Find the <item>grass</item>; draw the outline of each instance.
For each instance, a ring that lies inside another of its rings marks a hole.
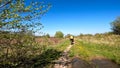
[[[93,41],[92,43],[92,38],[90,42],[89,39],[85,38],[87,39],[87,41],[83,39],[84,40],[82,40],[78,38],[76,38],[75,43],[75,44],[71,49],[69,53],[69,57],[71,57],[71,58],[75,56],[77,56],[87,61],[88,61],[95,58],[96,57],[107,59],[108,59],[118,64],[120,64],[120,45],[117,44],[120,44],[118,41],[117,41],[118,39],[119,40],[120,40],[120,39],[117,38],[117,39],[117,40],[113,36],[113,35],[110,37],[109,35],[109,39],[110,38],[114,38],[114,39],[111,39],[116,41],[113,41],[115,43],[110,45],[109,44],[103,43],[99,44],[101,43],[96,43]],[[70,45],[70,41],[67,39],[66,39],[61,43],[56,45],[53,49],[55,49],[59,51],[64,51],[67,47],[68,46]],[[100,37],[104,39],[105,38],[107,42],[111,43],[109,42],[112,42],[108,40],[108,41],[107,40],[105,36]],[[96,37],[94,36],[95,37],[90,37],[93,38],[95,40]],[[99,41],[98,38],[97,41]]]
[[[77,40],[76,44],[75,44],[71,50],[69,55],[71,56],[69,57],[78,56],[86,60],[89,60],[93,57],[100,56],[111,60],[117,63],[118,64],[120,64],[120,46],[111,46],[103,44],[88,43],[84,43],[83,41]]]
[[[66,46],[70,45],[70,41],[65,39],[64,41],[63,39],[63,42],[59,44],[58,44],[53,48],[59,51],[63,51],[68,47]]]

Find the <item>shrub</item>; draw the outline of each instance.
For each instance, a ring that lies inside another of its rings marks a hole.
[[[113,33],[120,35],[120,18],[119,16],[116,20],[111,23],[112,27]]]
[[[54,37],[57,38],[63,38],[64,34],[60,31],[57,31]]]

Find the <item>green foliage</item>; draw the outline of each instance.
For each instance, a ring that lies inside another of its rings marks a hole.
[[[63,42],[54,47],[56,50],[63,51],[67,48],[68,45],[70,45],[70,41],[65,39],[64,41],[63,39]]]
[[[58,31],[56,32],[54,37],[57,38],[63,38],[64,36],[64,34],[60,31]]]
[[[33,62],[34,60],[34,62],[31,67],[34,68],[43,68],[50,65],[52,62],[53,61],[56,59],[58,59],[60,56],[61,52],[53,49],[48,49],[45,51],[40,55],[39,55],[32,59]]]
[[[71,34],[68,34],[64,37],[66,38],[70,38]],[[73,35],[72,34],[72,36],[73,36]]]
[[[20,34],[8,34],[10,33],[6,34],[2,33],[3,34],[0,34],[1,35],[0,44],[0,51],[1,49],[0,53],[0,57],[1,63],[0,67],[1,65],[8,66],[6,65],[13,66],[17,66],[21,64],[25,64],[23,63],[21,62],[26,62],[28,58],[31,58],[38,54],[41,54],[43,51],[43,47],[45,46],[39,45],[36,41],[35,43],[34,37],[30,35]]]
[[[84,36],[84,34],[80,33],[79,37],[80,36]]]
[[[111,35],[115,33],[112,32],[108,32],[104,33],[104,35]]]
[[[50,38],[50,35],[48,34],[44,35],[43,37]]]
[[[120,35],[120,18],[119,16],[116,20],[111,23],[113,32],[116,34]]]
[[[3,31],[10,31],[14,32],[12,31],[19,32],[25,32],[26,30],[30,30],[30,31],[32,30],[34,32],[39,30],[43,27],[39,20],[43,14],[45,14],[48,10],[50,7],[50,5],[49,4],[45,4],[41,2],[31,2],[31,3],[26,5],[25,1],[23,0],[2,0],[0,4],[0,5],[4,5],[4,4],[6,5],[0,8],[1,9],[0,12],[0,18],[1,16],[0,21],[0,30]],[[10,2],[7,4],[5,3]]]
[[[50,38],[50,35],[48,34],[45,35],[47,36],[45,37]]]
[[[33,35],[34,32],[38,31],[43,27],[41,23],[40,22],[40,18],[47,12],[51,5],[40,2],[32,2],[29,4],[27,3],[26,5],[26,1],[22,0],[0,0],[0,68],[30,68],[29,65],[31,65],[31,59],[38,55],[40,55],[46,50],[47,46],[41,45],[37,43],[34,36]]]

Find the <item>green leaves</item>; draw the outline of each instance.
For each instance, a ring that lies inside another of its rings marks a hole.
[[[120,18],[119,16],[116,20],[111,23],[113,32],[116,34],[120,35]]]
[[[3,65],[13,68],[19,65],[20,64],[22,64],[21,67],[24,63],[26,66],[26,61],[25,59],[33,57],[39,54],[41,54],[41,52],[45,50],[43,50],[43,45],[39,45],[35,40],[34,35],[33,37],[33,32],[38,31],[43,27],[40,21],[41,18],[44,13],[46,13],[48,11],[44,11],[47,10],[49,7],[50,6],[43,7],[45,8],[40,8],[40,6],[44,5],[48,5],[46,4],[37,4],[39,2],[34,2],[32,3],[37,3],[33,5],[31,4],[26,4],[26,1],[22,0],[0,0],[0,6],[3,6],[1,7],[0,8],[0,63],[0,67]],[[44,12],[43,14],[43,10]],[[12,66],[14,67],[11,67]]]
[[[29,12],[31,8],[31,6],[27,6],[24,10],[24,12]]]
[[[0,30],[1,28],[2,30],[2,26],[4,26],[5,29],[6,27],[6,29],[11,31],[12,28],[12,32],[13,31],[17,29],[20,29],[18,30],[23,31],[21,30],[23,25],[26,30],[30,30],[31,29],[33,31],[40,30],[36,28],[41,27],[43,26],[38,24],[41,24],[40,20],[44,13],[46,13],[50,7],[50,5],[40,2],[31,2],[31,4],[26,4],[24,0],[10,0],[10,3],[6,5],[3,7],[1,8],[3,9],[0,14],[0,23],[3,24],[1,23],[6,23],[6,25],[2,25],[1,26]],[[7,1],[1,1],[1,2],[0,6],[1,5],[5,3],[9,2],[9,0],[5,0]],[[11,28],[11,24],[13,26],[15,27]],[[7,24],[7,28],[6,26]],[[20,26],[21,28],[19,28]],[[35,21],[36,20],[38,21]]]
[[[55,35],[56,38],[63,38],[64,34],[60,31],[57,31]]]

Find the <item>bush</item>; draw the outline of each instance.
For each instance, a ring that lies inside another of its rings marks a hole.
[[[46,34],[45,37],[50,38],[50,35],[48,34]]]
[[[119,16],[116,20],[111,23],[112,27],[113,33],[120,35],[120,18]]]
[[[63,38],[64,34],[60,31],[57,31],[54,37],[57,38]]]

